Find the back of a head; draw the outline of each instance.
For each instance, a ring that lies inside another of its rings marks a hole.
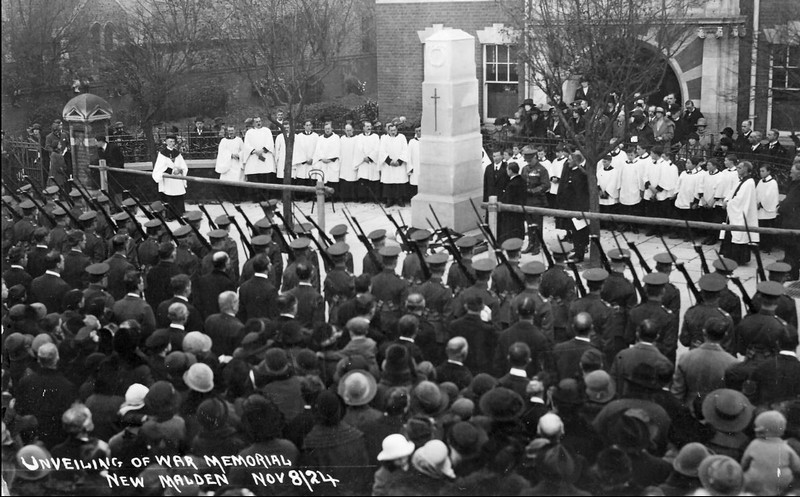
[[[530,296],[525,296],[521,301],[518,306],[517,311],[521,319],[529,319],[533,317],[535,313],[536,309],[536,303],[534,298]]]
[[[270,263],[268,258],[263,254],[259,254],[253,259],[252,268],[255,273],[264,273],[269,270]]]
[[[585,312],[579,312],[575,317],[573,321],[573,329],[576,335],[584,337],[589,335],[590,331],[592,330],[593,322],[592,318],[590,313]]]
[[[171,242],[162,242],[158,248],[158,255],[160,260],[167,260],[173,257],[175,250],[175,245]]]
[[[355,278],[354,285],[354,289],[356,293],[365,293],[369,291],[371,284],[371,275],[368,273],[363,273]]]
[[[222,251],[218,251],[213,254],[212,258],[212,262],[214,269],[220,270],[224,270],[228,264],[229,258],[228,254]]]
[[[655,321],[650,319],[645,319],[638,325],[637,330],[637,335],[640,341],[648,342],[652,342],[656,340],[658,336],[658,329],[657,325]]]
[[[407,337],[413,337],[417,333],[419,326],[419,320],[415,315],[406,314],[399,319],[397,325],[397,329],[400,336]]]
[[[55,270],[61,260],[61,253],[57,251],[51,251],[45,256],[44,264],[45,270]]]
[[[703,330],[709,340],[716,342],[720,342],[725,338],[728,327],[728,323],[726,320],[719,318],[710,318],[703,324]]]
[[[185,323],[188,319],[188,309],[186,305],[180,302],[176,302],[171,304],[168,308],[168,318],[171,323],[177,323],[181,324]]]
[[[529,346],[523,342],[515,342],[508,348],[508,360],[511,367],[524,369],[530,361],[531,357],[531,351]]]
[[[462,361],[466,358],[468,351],[468,343],[465,338],[458,336],[450,339],[447,343],[446,348],[446,352],[448,359],[453,360]]]
[[[125,284],[126,291],[131,292],[137,291],[141,280],[141,273],[138,271],[132,270],[126,272],[123,278],[124,286]]]
[[[277,305],[279,313],[284,314],[291,314],[293,310],[296,304],[297,306],[297,301],[296,297],[292,294],[288,293],[284,293],[279,295],[277,301]]]
[[[468,297],[465,302],[467,310],[473,312],[478,312],[482,311],[484,307],[484,303],[482,297],[479,295],[473,295]]]
[[[310,264],[303,262],[298,262],[295,268],[295,272],[297,277],[300,281],[308,281],[311,277],[312,273],[312,269]]]
[[[228,312],[228,313],[237,311],[236,306],[238,299],[238,294],[233,291],[225,291],[220,294],[218,298],[218,304],[221,312]]]
[[[179,274],[174,276],[170,280],[170,287],[174,295],[182,295],[190,285],[191,281],[190,277],[185,274]]]
[[[352,335],[359,336],[366,336],[369,329],[370,322],[366,319],[362,317],[354,317],[349,320],[346,324],[346,328]]]

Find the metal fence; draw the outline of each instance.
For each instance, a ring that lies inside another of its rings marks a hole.
[[[32,141],[16,139],[3,140],[2,175],[3,184],[8,187],[15,189],[26,183],[22,180],[24,176],[29,176],[38,184],[43,184],[48,175],[43,164],[42,157],[43,152],[40,145]]]

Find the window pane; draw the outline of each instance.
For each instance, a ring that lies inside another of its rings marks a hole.
[[[498,58],[499,62],[508,62],[508,47],[504,46],[499,46],[497,47],[498,53]]]
[[[496,65],[492,64],[487,64],[486,71],[486,81],[497,81],[497,72]]]
[[[500,64],[498,68],[499,69],[498,74],[498,81],[508,81],[508,65],[506,64]]]
[[[510,71],[509,80],[509,81],[513,81],[515,82],[519,81],[518,75],[517,72],[517,64],[513,63],[509,66]]]
[[[487,46],[486,47],[486,59],[487,63],[490,63],[495,61],[496,60],[496,56],[495,52],[497,47],[493,45],[489,45]]]
[[[796,89],[800,88],[800,68],[796,68],[788,70],[788,82],[787,87]]]
[[[794,45],[789,47],[789,66],[794,67],[800,67],[800,45]]]
[[[786,61],[786,45],[772,45],[772,49],[773,65],[776,66],[784,66]]]
[[[772,88],[786,88],[786,70],[782,68],[777,68],[773,68],[773,77]]]
[[[512,117],[518,107],[518,84],[495,84],[487,85],[487,118],[508,117]]]
[[[509,49],[509,53],[510,61],[515,62],[517,61],[517,51],[516,46],[513,45],[508,47]]]
[[[790,130],[797,129],[798,123],[797,115],[800,115],[800,91],[774,91],[772,105],[772,127],[784,130]]]

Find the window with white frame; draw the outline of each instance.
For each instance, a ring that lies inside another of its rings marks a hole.
[[[771,54],[771,73],[770,77],[771,105],[771,120],[770,127],[783,130],[795,130],[800,129],[800,121],[797,117],[800,113],[800,45],[778,44],[773,44]]]
[[[487,44],[482,46],[484,51],[484,88],[485,118],[513,117],[519,105],[518,93],[519,83],[516,47],[512,45]]]

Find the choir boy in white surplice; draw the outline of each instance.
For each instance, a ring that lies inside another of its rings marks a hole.
[[[419,181],[420,170],[420,158],[419,154],[421,131],[421,127],[417,127],[415,130],[415,135],[408,143],[409,158],[408,171],[409,183],[406,195],[406,201],[410,201],[417,193]]]
[[[262,126],[262,119],[256,116],[253,123],[254,127],[247,131],[244,138],[243,161],[244,159],[244,173],[248,181],[262,183],[273,183],[276,177],[275,160],[274,153],[275,149],[273,137],[272,133],[270,129]]]
[[[355,162],[357,163],[356,168],[358,172],[359,186],[356,190],[357,200],[363,203],[373,201],[369,191],[372,190],[377,196],[379,193],[380,167],[379,163],[380,141],[380,137],[372,131],[372,124],[368,121],[363,124],[363,133],[357,137],[356,156]]]
[[[394,205],[404,206],[403,191],[408,181],[408,174],[407,167],[409,159],[408,152],[408,143],[404,135],[399,134],[396,124],[388,124],[388,134],[381,137],[380,143],[379,162],[381,169],[382,196],[386,203],[387,207]]]
[[[283,179],[285,175],[285,170],[284,172],[286,157],[286,137],[288,137],[289,129],[288,125],[285,125],[283,133],[279,132],[275,139],[276,176],[280,183],[283,183]],[[295,178],[295,168],[291,166],[291,171],[290,178]]]
[[[337,196],[340,172],[340,137],[333,133],[332,121],[325,122],[323,134],[318,138],[313,158],[313,163],[312,168],[323,171],[326,185],[334,189],[334,196]]]
[[[226,128],[226,135],[219,143],[216,161],[215,172],[220,174],[220,180],[233,181],[244,181],[244,176],[242,160],[244,147],[242,139],[235,135],[235,129],[232,125]],[[232,201],[238,201],[240,197],[241,191],[235,187],[223,188]]]
[[[621,183],[621,168],[614,167],[612,154],[605,156],[597,166],[596,170],[597,182],[599,193],[599,199],[600,211],[604,213],[616,213],[619,200],[619,196]]]
[[[312,182],[308,178],[309,171],[312,167],[313,159],[317,141],[319,137],[313,130],[312,120],[306,120],[304,123],[304,130],[295,136],[292,161],[295,172],[296,183],[300,185],[312,186]]]
[[[158,189],[160,198],[163,203],[168,203],[179,216],[183,214],[185,210],[184,200],[186,191],[186,181],[163,177],[164,174],[186,176],[188,173],[188,167],[180,152],[176,147],[177,139],[175,135],[168,135],[165,140],[166,148],[159,151],[152,173],[153,180],[158,183]]]
[[[702,195],[704,180],[707,173],[702,167],[702,160],[698,157],[687,159],[686,168],[679,176],[676,195],[674,205],[679,218],[685,220],[700,220],[700,200]],[[689,232],[685,231],[685,238],[689,239]]]
[[[339,185],[339,196],[342,201],[352,201],[356,199],[356,190],[358,179],[357,161],[356,163],[358,138],[354,134],[354,130],[352,124],[345,124],[345,134],[340,137],[340,162]]]

